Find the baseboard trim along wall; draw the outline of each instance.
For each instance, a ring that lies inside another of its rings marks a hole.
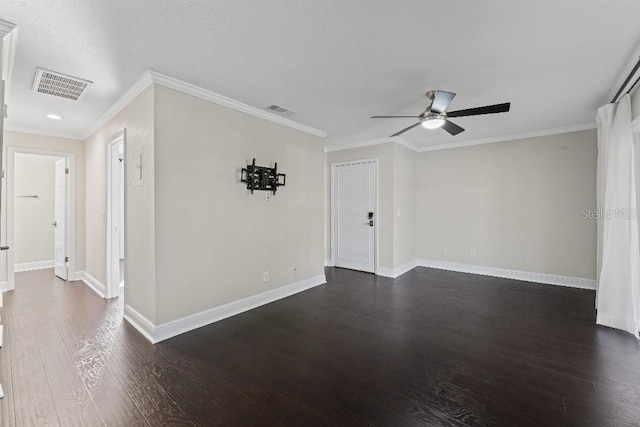
[[[0,282],[0,293],[8,291],[8,286],[9,286],[8,282]],[[1,298],[1,294],[0,297],[0,301],[2,301]],[[2,307],[2,305],[0,302],[0,307]]]
[[[376,275],[392,278],[396,278],[418,266],[417,260],[414,260],[392,269],[384,267],[378,267],[376,271]]]
[[[596,290],[596,280],[581,278],[530,272],[489,267],[476,265],[472,265],[441,261],[424,259],[420,259],[417,264],[419,266],[438,269],[489,276],[538,283],[593,290]]]
[[[326,283],[326,278],[324,274],[314,277],[233,302],[156,326],[141,314],[129,306],[125,305],[125,319],[147,339],[154,344],[173,337],[207,325],[250,310]]]
[[[105,298],[105,293],[106,289],[105,285],[89,274],[89,273],[82,271],[75,273],[75,280],[81,280],[88,286],[97,293],[100,297]]]
[[[46,261],[42,261],[22,263],[16,263],[14,266],[14,272],[21,272],[34,270],[51,268],[55,267],[55,260],[50,260]]]

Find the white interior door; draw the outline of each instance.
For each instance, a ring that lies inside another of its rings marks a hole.
[[[332,177],[333,181],[333,228],[334,232],[333,261],[335,266],[370,272],[375,272],[375,242],[376,200],[376,165],[374,161],[334,165]]]
[[[55,229],[55,275],[64,280],[68,280],[68,272],[66,256],[65,238],[66,230],[66,180],[67,176],[66,171],[67,168],[66,159],[58,159],[55,164],[55,187],[54,220],[53,225]]]

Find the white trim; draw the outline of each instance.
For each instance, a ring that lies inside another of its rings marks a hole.
[[[7,230],[7,244],[10,248],[14,247],[15,207],[14,200],[15,202],[15,154],[25,154],[40,155],[65,158],[69,169],[66,191],[66,218],[65,247],[66,255],[69,259],[67,267],[68,269],[67,280],[70,280],[68,275],[76,269],[76,172],[75,157],[74,153],[43,150],[9,146],[7,150],[7,196],[6,200]],[[15,290],[15,270],[14,251],[10,249],[7,252],[7,268],[8,290]]]
[[[372,146],[384,144],[392,142],[395,142],[394,138],[386,137],[382,138],[379,138],[357,142],[333,147],[329,146],[325,146],[324,149],[325,152],[341,151],[351,149],[369,146]]]
[[[8,21],[1,19],[0,20],[0,37],[3,37],[7,35],[13,30],[16,28],[16,25]]]
[[[113,162],[114,155],[118,155],[117,146],[123,144],[123,154],[126,148],[126,129],[123,129],[114,136],[105,146],[106,154],[106,183],[105,198],[106,216],[105,226],[106,246],[105,250],[106,254],[105,262],[106,276],[105,298],[114,298],[120,296],[119,265],[120,256],[119,252],[120,246],[115,247],[113,244],[113,197],[114,193],[113,184],[113,167],[118,164]],[[122,198],[125,202],[125,212],[126,210],[126,196],[122,194]],[[124,175],[125,183],[124,187],[126,192],[126,172]],[[126,224],[122,224],[121,227],[126,227]],[[124,188],[120,185],[119,188]],[[120,183],[118,178],[118,185]]]
[[[81,280],[101,297],[105,299],[105,286],[98,280],[85,271],[75,273],[75,277],[79,280]]]
[[[326,276],[322,274],[307,279],[240,300],[207,310],[156,326],[142,315],[129,306],[125,305],[125,319],[145,337],[154,344],[173,337],[239,314],[269,303],[282,299],[326,283]]]
[[[379,188],[379,164],[380,166],[379,158],[368,158],[348,161],[331,163],[330,168],[331,173],[330,190],[329,196],[330,200],[330,209],[329,213],[330,229],[330,266],[336,266],[335,260],[336,256],[335,252],[336,232],[334,221],[335,213],[335,167],[367,163],[374,163],[375,171],[375,197],[374,230],[374,269],[373,273],[376,274],[380,268],[379,261],[379,217],[380,207],[379,203],[380,199]]]
[[[6,282],[0,282],[0,307],[2,307],[2,302],[1,304],[2,299],[1,294],[6,291],[9,291],[8,286],[8,282],[4,281]]]
[[[77,141],[83,141],[85,140],[76,135],[67,133],[50,130],[42,130],[34,128],[21,126],[12,125],[5,123],[4,131],[7,131],[25,133],[37,135],[47,136],[57,138],[69,139]]]
[[[154,83],[151,77],[150,71],[146,71],[134,84],[130,89],[129,89],[118,99],[114,105],[110,108],[98,119],[96,123],[89,127],[80,138],[85,140],[92,136],[97,131],[120,112],[124,108],[133,101],[136,97]]]
[[[596,122],[557,128],[508,135],[496,137],[491,137],[465,141],[434,145],[420,148],[418,152],[434,151],[439,150],[487,144],[491,143],[511,141],[555,135],[582,131],[596,129]]]
[[[93,125],[88,128],[81,137],[81,139],[87,139],[114,117],[136,97],[151,85],[154,84],[172,89],[211,102],[267,120],[276,123],[314,135],[322,138],[326,137],[328,133],[277,115],[261,109],[240,102],[200,87],[156,72],[148,70],[138,79],[130,89],[126,91],[110,109],[106,111],[100,119]]]
[[[12,76],[15,60],[18,32],[18,28],[13,24],[0,20],[0,37],[2,40],[2,63],[1,78],[5,80],[5,104],[9,97],[10,89],[12,86]],[[14,26],[10,28],[9,26]]]
[[[423,259],[417,261],[418,266],[445,270],[466,273],[518,280],[523,281],[561,286],[584,289],[596,290],[596,281],[592,279],[588,279],[557,275],[505,269],[475,265],[470,265],[443,261]]]
[[[149,341],[153,344],[158,342],[155,338],[155,331],[156,327],[153,323],[140,313],[125,303],[124,312],[124,319],[128,322],[137,330]]]
[[[418,260],[412,260],[398,267],[392,268],[394,269],[383,267],[379,267],[377,271],[376,270],[376,275],[392,278],[396,278],[402,275],[418,266]]]
[[[362,147],[370,146],[393,142],[403,146],[416,152],[424,152],[486,144],[547,136],[596,129],[596,125],[593,121],[592,123],[582,124],[550,129],[508,135],[496,137],[492,137],[456,142],[420,147],[402,138],[381,138],[368,140],[356,143],[330,147],[325,146],[324,151],[327,152],[339,151]]]
[[[153,83],[165,87],[211,102],[257,117],[276,123],[313,135],[323,138],[327,136],[327,132],[305,125],[269,112],[265,110],[248,105],[206,89],[191,84],[153,71],[149,71]]]
[[[0,324],[0,348],[2,347],[3,343],[3,325]]]
[[[49,260],[47,261],[29,262],[25,263],[15,264],[14,272],[21,272],[35,270],[52,268],[55,267],[55,260]]]
[[[326,259],[325,260],[325,264],[324,262],[325,267],[333,267],[333,263],[332,259],[328,258]]]

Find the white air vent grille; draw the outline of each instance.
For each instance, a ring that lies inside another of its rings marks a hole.
[[[85,94],[86,90],[93,82],[61,73],[41,68],[37,68],[32,88],[36,92],[60,97],[72,100],[78,100]]]
[[[276,104],[273,104],[266,107],[265,108],[265,109],[286,115],[291,115],[296,114],[296,112],[287,108],[281,106]]]

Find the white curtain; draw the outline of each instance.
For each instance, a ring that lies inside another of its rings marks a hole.
[[[637,339],[640,326],[640,240],[638,215],[638,201],[637,176],[640,172],[638,161],[638,147],[634,145],[630,99],[628,95],[624,95],[617,103],[605,105],[599,109],[597,115],[598,137],[597,192],[598,221],[597,266],[597,290],[596,303],[598,324],[623,330],[633,334]]]

